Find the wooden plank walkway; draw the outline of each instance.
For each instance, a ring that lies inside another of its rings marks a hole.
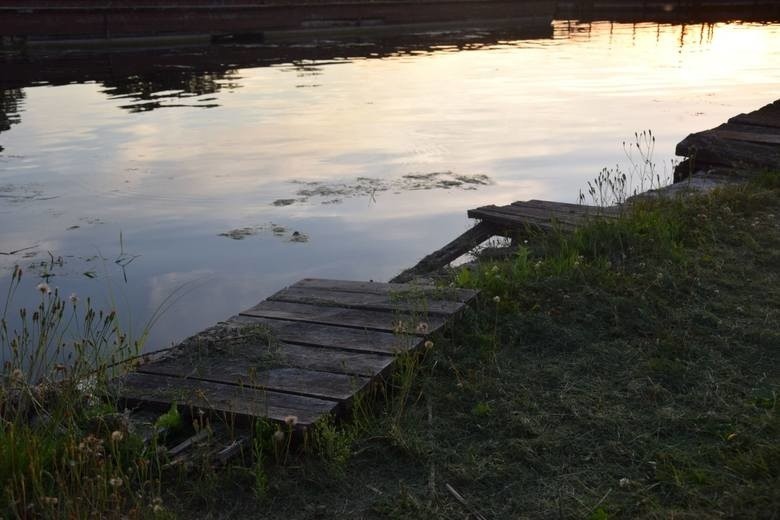
[[[490,205],[468,210],[467,214],[471,218],[478,219],[492,223],[496,228],[511,233],[528,229],[572,231],[587,221],[600,218],[611,219],[617,218],[619,211],[619,207],[600,207],[558,202],[537,200],[519,201],[503,206]]]
[[[476,291],[395,284],[314,279],[304,279],[223,323],[184,342],[163,358],[140,366],[136,371],[122,377],[118,386],[118,397],[128,405],[167,409],[174,403],[189,408],[246,418],[262,417],[277,421],[293,414],[300,426],[309,426],[327,414],[337,414],[346,409],[355,396],[391,371],[398,353],[419,349],[429,335],[439,330],[476,297]]]

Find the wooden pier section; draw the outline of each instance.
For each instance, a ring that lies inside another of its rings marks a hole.
[[[610,207],[601,207],[540,200],[516,201],[504,206],[489,205],[468,210],[467,215],[471,218],[480,220],[476,225],[440,249],[422,259],[418,264],[404,271],[392,279],[392,283],[403,283],[436,271],[477,247],[494,236],[501,236],[515,238],[535,232],[549,232],[555,230],[569,233],[586,222],[601,219],[612,220],[619,216],[620,208],[616,206]]]
[[[751,113],[734,116],[725,123],[715,128],[689,135],[676,146],[676,154],[693,160],[695,169],[711,167],[724,167],[737,170],[754,169],[780,169],[780,99]]]
[[[474,299],[477,293],[469,290],[380,283],[314,279],[304,279],[221,324],[184,342],[163,358],[143,365],[121,379],[118,389],[120,400],[130,407],[140,406],[166,410],[174,403],[192,410],[225,415],[233,419],[262,418],[279,421],[294,415],[299,426],[307,426],[330,414],[336,415],[347,409],[354,398],[390,373],[399,354],[421,348],[427,337],[442,328]]]
[[[614,219],[637,198],[675,196],[682,193],[711,190],[721,185],[744,181],[757,171],[768,170],[780,170],[780,99],[750,113],[737,115],[718,127],[689,135],[676,146],[676,154],[687,159],[678,167],[673,184],[631,197],[621,206],[602,207],[540,200],[519,201],[503,206],[489,205],[468,210],[468,216],[479,221],[476,225],[440,249],[422,259],[418,264],[404,271],[390,281],[401,283],[437,271],[494,236],[516,237],[531,231],[544,232],[571,232],[589,221]]]

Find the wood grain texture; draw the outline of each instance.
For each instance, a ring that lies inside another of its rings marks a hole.
[[[440,315],[421,315],[412,317],[388,311],[363,310],[274,301],[265,301],[241,313],[241,315],[284,320],[333,325],[389,332],[398,332],[402,329],[408,333],[423,336],[437,330],[446,322],[447,318]],[[419,323],[427,323],[427,333],[418,332]]]
[[[617,206],[606,206],[606,207],[557,202],[533,199],[528,201],[520,201],[514,202],[510,205],[528,208],[533,208],[544,209],[552,214],[577,215],[592,217],[617,218],[621,212],[621,207]]]
[[[368,352],[392,355],[418,347],[424,341],[423,337],[408,334],[404,335],[372,330],[283,320],[240,315],[228,319],[227,324],[239,327],[257,325],[267,328],[279,341],[315,346],[336,348],[361,352]]]
[[[497,226],[506,228],[507,230],[514,229],[523,230],[529,228],[538,228],[547,231],[557,230],[566,231],[570,231],[576,228],[578,223],[573,220],[561,218],[544,212],[536,212],[528,211],[524,212],[516,207],[510,206],[498,206],[492,205],[469,210],[467,214],[471,218],[480,219],[484,221],[488,221]]]
[[[365,377],[316,370],[288,367],[256,370],[239,359],[213,359],[192,364],[185,364],[182,358],[171,358],[163,361],[139,367],[138,373],[143,373],[173,376],[256,388],[321,398],[342,402],[350,400],[354,394],[362,390],[370,380]],[[380,370],[386,368],[386,363]]]
[[[386,295],[391,295],[402,298],[408,295],[416,297],[420,295],[432,299],[438,299],[468,303],[476,296],[477,291],[467,289],[451,288],[442,288],[433,286],[402,283],[388,283],[315,279],[308,278],[293,284],[291,288],[303,288],[327,291],[353,292],[369,294]]]
[[[697,134],[691,134],[678,144],[676,148],[677,155],[693,158],[697,164],[719,165],[736,168],[752,167],[773,169],[780,168],[780,146],[775,145],[754,143],[721,138],[710,132],[702,132]]]
[[[286,416],[295,415],[300,425],[310,425],[323,416],[335,412],[339,402],[253,388],[190,379],[137,372],[128,374],[115,382],[119,385],[121,398],[127,405],[142,404],[160,409],[167,409],[173,403],[187,408],[218,412],[243,417],[264,417],[282,422]]]
[[[327,291],[302,287],[293,286],[282,290],[269,297],[268,300],[287,302],[370,310],[390,311],[403,313],[432,314],[452,314],[461,310],[464,304],[458,301],[438,300],[414,292],[379,294],[348,292],[332,290]]]

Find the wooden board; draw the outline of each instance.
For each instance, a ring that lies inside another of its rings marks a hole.
[[[725,139],[741,141],[764,144],[780,145],[780,129],[778,129],[779,134],[773,134],[727,130],[718,130],[716,129],[711,132],[714,137]]]
[[[401,335],[373,330],[334,326],[249,316],[238,315],[228,320],[227,324],[239,327],[257,325],[267,328],[278,340],[288,343],[294,343],[315,346],[392,355],[418,347],[424,341],[423,337],[412,335]]]
[[[541,214],[533,212],[525,212],[520,209],[513,206],[485,206],[467,211],[468,217],[488,221],[498,226],[503,226],[507,229],[512,230],[512,229],[523,230],[527,228],[539,228],[546,231],[557,230],[566,231],[570,231],[576,228],[576,223],[570,220],[565,220],[549,214]]]
[[[554,214],[583,215],[610,218],[617,218],[622,210],[619,206],[608,206],[604,207],[598,206],[591,206],[578,204],[557,202],[533,199],[528,201],[523,201],[513,202],[511,206],[519,206],[527,208],[537,208],[546,210]]]
[[[291,286],[295,288],[304,288],[328,291],[354,292],[363,294],[394,295],[402,298],[408,295],[413,297],[422,296],[427,298],[468,303],[477,295],[477,291],[466,289],[448,288],[402,283],[389,283],[346,281],[322,279],[309,279],[302,280]]]
[[[193,408],[245,417],[264,417],[282,422],[286,416],[295,415],[300,425],[310,425],[326,414],[333,413],[340,404],[335,401],[251,388],[205,381],[136,372],[128,374],[118,381],[121,399],[129,405],[140,404],[164,410],[169,408],[172,403],[188,408]]]
[[[676,155],[691,157],[699,164],[720,165],[737,168],[752,167],[776,169],[780,167],[780,146],[767,144],[762,144],[721,138],[710,132],[703,132],[696,134],[691,134],[678,144],[676,148]]]
[[[617,217],[617,212],[612,210],[604,211],[600,207],[588,206],[583,206],[542,202],[531,202],[519,201],[506,206],[498,207],[511,214],[523,217],[539,219],[546,221],[557,221],[561,223],[577,226],[581,225],[586,219],[605,218],[613,219]]]
[[[264,301],[248,310],[241,313],[241,315],[275,319],[332,325],[389,332],[399,332],[403,330],[410,334],[425,335],[417,332],[419,324],[426,322],[428,333],[432,332],[440,328],[446,321],[445,317],[438,315],[419,316],[411,317],[388,311],[381,311],[354,309],[335,307],[325,307],[316,305],[273,301]]]
[[[254,372],[252,367],[237,359],[220,360],[216,359],[212,362],[196,364],[192,366],[185,364],[181,358],[171,358],[160,362],[140,367],[138,373],[164,375],[262,389],[328,399],[336,401],[348,401],[355,394],[363,389],[370,380],[368,378],[300,368],[275,368]]]
[[[421,294],[415,294],[411,292],[380,294],[349,292],[331,290],[329,291],[293,286],[278,292],[268,299],[274,301],[311,304],[323,306],[335,306],[349,308],[423,314],[452,314],[457,312],[463,307],[463,303],[456,301],[434,300]]]

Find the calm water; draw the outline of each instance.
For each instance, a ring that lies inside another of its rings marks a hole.
[[[647,128],[657,137],[654,157],[662,174],[673,156],[674,145],[689,133],[717,125],[736,113],[753,110],[777,98],[780,85],[780,24],[655,25],[583,24],[557,22],[541,34],[492,34],[471,30],[455,34],[419,35],[413,43],[401,42],[239,47],[179,53],[11,60],[3,67],[0,151],[0,252],[25,251],[0,257],[0,290],[6,290],[14,263],[24,266],[27,278],[16,299],[17,306],[36,302],[35,286],[44,276],[63,293],[90,296],[102,307],[116,307],[135,331],[173,294],[180,296],[154,327],[148,348],[159,348],[246,308],[287,284],[306,276],[385,280],[471,226],[464,211],[479,205],[533,198],[577,201],[578,191],[604,167],[627,163],[620,143]]]

